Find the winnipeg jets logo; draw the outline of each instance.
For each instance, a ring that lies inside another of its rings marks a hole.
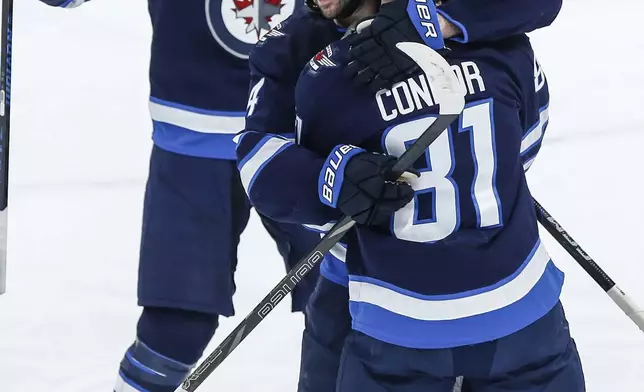
[[[322,67],[337,67],[338,65],[330,58],[333,54],[333,49],[329,46],[328,46],[317,54],[309,61],[309,65],[312,70],[317,71]]]
[[[220,46],[235,56],[246,60],[252,47],[277,25],[293,13],[295,7],[302,5],[304,0],[205,0],[206,6],[207,22],[213,36]]]
[[[281,9],[285,5],[279,0],[234,0],[236,17],[244,19],[247,26],[245,31],[248,33],[255,33],[259,40],[262,31],[268,31],[272,28],[269,23],[272,17],[279,14]]]

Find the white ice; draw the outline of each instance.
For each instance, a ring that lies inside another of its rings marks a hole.
[[[150,124],[147,114],[147,67],[151,31],[144,1],[123,0],[95,1],[71,11],[51,9],[35,0],[15,1],[10,190],[8,292],[0,298],[0,392],[110,392],[123,351],[132,342],[137,314],[135,285],[142,199],[150,141]],[[566,0],[561,15],[551,28],[532,34],[534,45],[548,78],[552,97],[550,124],[542,152],[528,175],[533,194],[625,291],[644,305],[644,258],[642,254],[644,205],[641,201],[644,179],[640,169],[644,130],[644,40],[640,32],[642,7],[637,0],[623,0],[617,5],[597,0]],[[545,241],[554,260],[568,274],[563,297],[573,334],[579,345],[590,392],[642,391],[644,383],[644,336],[572,259],[544,232]],[[215,371],[200,391],[294,391],[296,386],[302,317],[290,314],[285,302]],[[229,332],[283,274],[282,263],[272,243],[253,216],[240,247],[236,305],[238,316],[224,321],[210,348]]]

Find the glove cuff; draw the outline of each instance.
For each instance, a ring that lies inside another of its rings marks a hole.
[[[318,183],[318,195],[321,202],[326,205],[334,208],[337,207],[338,200],[344,177],[344,171],[348,162],[352,157],[366,151],[364,149],[351,145],[343,144],[335,146],[328,156],[320,172]]]

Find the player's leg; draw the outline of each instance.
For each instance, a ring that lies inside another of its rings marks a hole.
[[[207,343],[211,338],[217,325],[217,315],[166,308],[145,307],[137,325],[137,339],[128,349],[120,365],[115,392],[143,391],[156,392],[173,392],[185,378]]]
[[[585,382],[581,363],[574,340],[570,336],[568,324],[560,302],[546,315],[531,325],[513,334],[493,342],[493,350],[488,349],[491,360],[484,371],[489,375],[480,378],[481,368],[471,380],[474,392],[585,392]],[[455,361],[465,363],[469,358],[480,356],[481,345],[460,348],[460,352],[455,352]]]
[[[352,331],[346,341],[342,356],[337,383],[337,392],[353,392],[358,391],[381,392],[453,392],[455,381],[450,350],[418,350],[389,344],[378,340],[356,331]]]
[[[342,350],[346,338],[351,330],[351,317],[349,313],[349,295],[347,287],[321,276],[305,310],[305,329],[303,333],[299,382],[298,387],[298,392],[334,392],[336,383]]]
[[[304,257],[312,250],[320,238],[318,233],[308,230],[301,225],[277,222],[259,214],[263,224],[267,231],[275,241],[279,251],[283,258],[287,271],[292,268]],[[295,312],[304,310],[309,298],[314,290],[319,276],[319,263],[315,268],[306,275],[303,280],[299,282],[292,292],[292,310]]]
[[[133,390],[155,392],[174,391],[203,352],[218,324],[218,315],[229,316],[233,314],[232,295],[235,289],[233,275],[236,264],[236,253],[239,237],[248,220],[249,208],[234,162],[179,155],[154,147],[151,157],[150,170],[145,196],[139,274],[139,305],[145,306],[137,327],[137,340],[127,351],[120,368],[116,392]]]

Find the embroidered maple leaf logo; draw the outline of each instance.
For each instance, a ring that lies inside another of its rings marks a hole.
[[[284,5],[281,0],[233,0],[235,7],[233,10],[235,12],[236,18],[243,18],[246,24],[246,33],[256,32],[258,40],[262,34],[262,31],[267,31],[271,30],[270,23],[273,16],[280,14],[281,9]]]

